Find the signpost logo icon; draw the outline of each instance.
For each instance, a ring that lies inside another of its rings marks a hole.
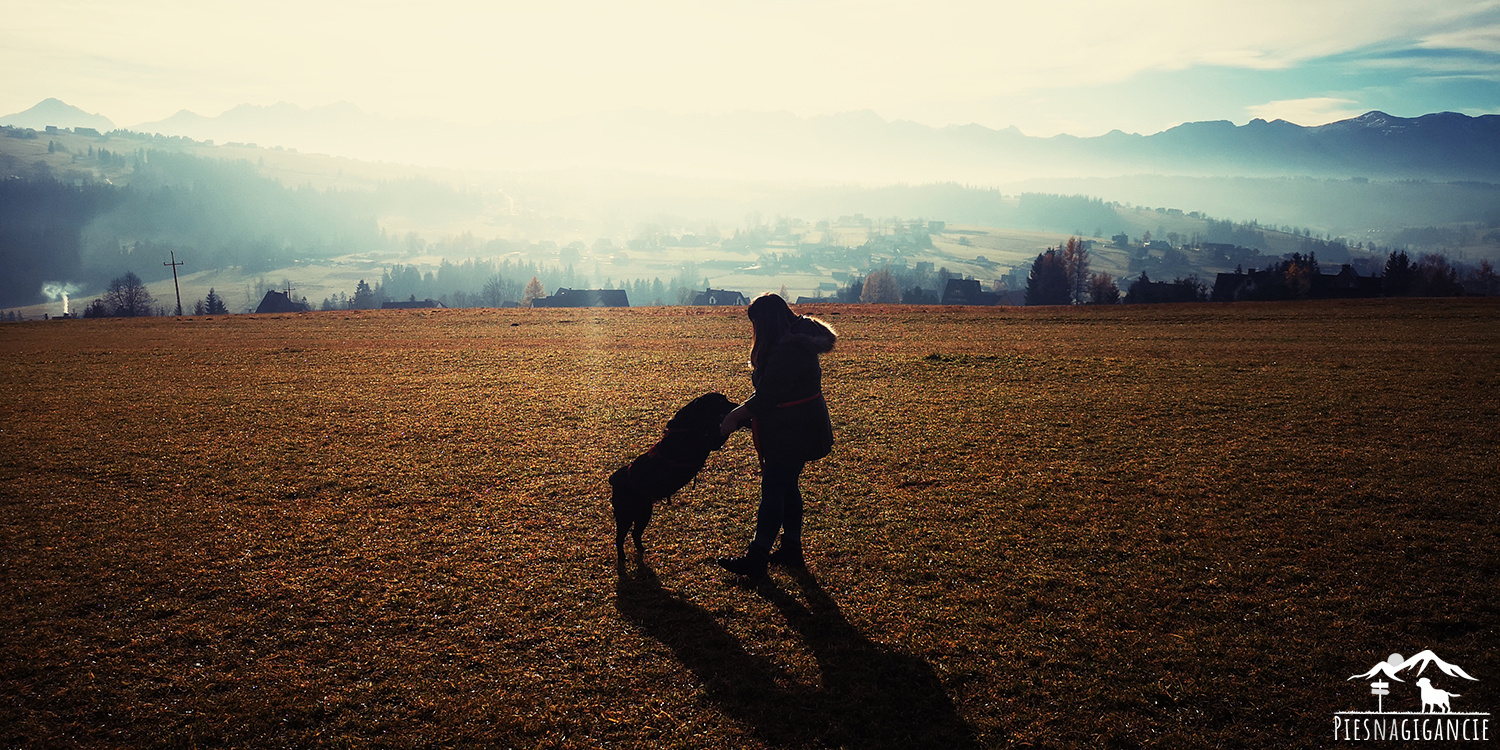
[[[1373,695],[1379,696],[1378,712],[1383,712],[1383,696],[1389,695],[1389,682],[1377,681],[1371,684],[1371,691]]]

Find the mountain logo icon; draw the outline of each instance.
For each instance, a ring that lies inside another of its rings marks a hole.
[[[1442,673],[1451,677],[1459,677],[1472,681],[1478,681],[1458,666],[1444,661],[1430,650],[1425,650],[1409,658],[1403,658],[1401,654],[1393,654],[1386,660],[1378,663],[1367,672],[1351,676],[1347,680],[1368,679],[1378,674],[1400,682],[1404,681],[1397,674],[1414,666],[1418,668],[1415,676],[1420,676],[1429,665],[1435,665]]]

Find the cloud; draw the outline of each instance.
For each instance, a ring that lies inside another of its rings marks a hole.
[[[1418,42],[1417,46],[1424,49],[1446,49],[1471,50],[1500,55],[1500,25],[1486,26],[1432,34],[1424,37]]]
[[[1280,119],[1308,127],[1326,124],[1359,116],[1364,110],[1357,108],[1358,102],[1348,99],[1329,97],[1315,97],[1299,99],[1274,101],[1245,108],[1254,117],[1269,120]]]
[[[1500,53],[1488,53],[1473,49],[1441,46],[1415,47],[1392,51],[1380,50],[1367,55],[1352,57],[1351,61],[1356,68],[1377,72],[1393,79],[1405,75],[1417,78],[1429,78],[1433,76],[1490,80],[1500,80]]]

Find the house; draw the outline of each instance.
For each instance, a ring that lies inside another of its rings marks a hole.
[[[413,296],[411,300],[398,302],[388,301],[382,303],[381,309],[415,309],[438,308],[445,308],[446,306],[440,302],[431,299],[417,300]]]
[[[625,290],[577,290],[559,287],[553,295],[532,300],[532,307],[555,308],[598,307],[630,307]]]
[[[1140,279],[1131,283],[1123,301],[1130,304],[1149,304],[1199,302],[1204,300],[1200,295],[1204,289],[1195,278],[1181,279],[1170,282],[1161,282],[1151,281],[1143,274]]]
[[[1211,300],[1225,302],[1246,299],[1287,299],[1297,297],[1298,293],[1288,288],[1286,280],[1275,271],[1269,269],[1256,271],[1217,274],[1212,291]],[[1310,299],[1378,298],[1382,293],[1382,278],[1378,276],[1362,277],[1348,264],[1343,264],[1338,274],[1319,274],[1312,278],[1304,296]]]
[[[1006,306],[1025,306],[1025,292],[1021,289],[1009,289],[996,292],[992,295],[996,298],[995,305]]]
[[[1370,298],[1382,296],[1383,280],[1380,276],[1361,277],[1349,264],[1343,264],[1338,274],[1320,274],[1314,281],[1313,295],[1328,298]]]
[[[1230,273],[1220,272],[1216,276],[1210,299],[1217,302],[1224,302],[1233,301],[1240,296],[1242,290],[1249,288],[1252,283],[1252,275],[1259,272],[1248,274],[1242,272]]]
[[[259,314],[272,313],[308,312],[310,308],[307,303],[292,300],[287,293],[269,290],[255,311]]]
[[[983,292],[979,281],[972,279],[949,279],[942,295],[941,304],[946,305],[973,305],[992,306],[1000,303],[1000,296],[996,294]]]
[[[699,294],[695,298],[693,304],[703,306],[744,306],[749,304],[749,300],[744,295],[737,291],[708,289],[704,292]]]

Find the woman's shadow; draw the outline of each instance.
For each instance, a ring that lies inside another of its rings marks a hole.
[[[767,659],[753,655],[706,610],[663,588],[652,569],[640,562],[631,570],[620,562],[616,606],[625,618],[671,649],[679,661],[696,675],[708,695],[727,715],[750,726],[765,743],[781,746],[830,746],[854,748],[975,747],[973,733],[954,708],[931,666],[920,658],[873,643],[850,624],[810,572],[799,571],[794,578],[805,604],[767,578],[755,590],[779,609],[817,659],[822,675],[822,687],[803,685]]]

